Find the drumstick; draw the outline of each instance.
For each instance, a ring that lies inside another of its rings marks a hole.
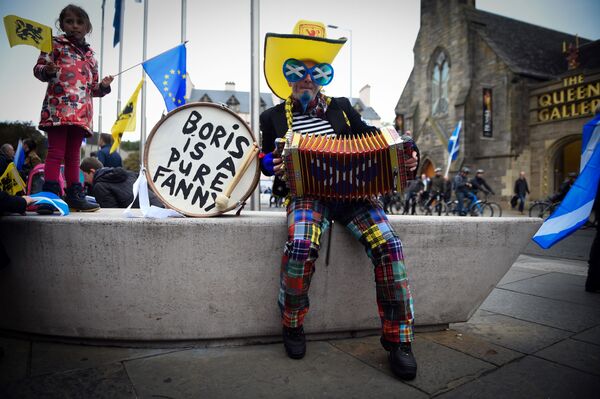
[[[231,194],[239,182],[258,152],[258,146],[254,142],[251,149],[251,150],[246,153],[241,165],[238,171],[235,175],[233,179],[225,189],[224,193],[219,193],[216,198],[215,203],[217,209],[222,211],[227,208]]]

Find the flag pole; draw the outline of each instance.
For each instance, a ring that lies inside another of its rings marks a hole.
[[[120,18],[119,41],[119,61],[118,63],[119,73],[113,76],[118,76],[118,86],[117,107],[117,118],[121,110],[121,97],[122,81],[121,76],[122,66],[123,44],[124,17],[125,5],[125,0],[122,0],[120,4]]]
[[[142,86],[141,118],[141,125],[140,148],[140,171],[143,167],[144,149],[146,138],[146,79],[144,79]],[[149,0],[144,1],[143,32],[143,46],[142,63],[145,62],[147,55],[147,44],[148,22],[148,6]],[[142,78],[144,78],[144,71],[142,68]],[[140,64],[134,66],[141,65]]]
[[[185,0],[181,0],[181,42],[185,42],[186,40],[186,29],[187,9],[187,1]]]
[[[105,4],[106,0],[103,0],[101,8],[102,12],[101,13],[101,37],[100,52],[99,75],[99,79],[102,79],[104,50],[104,40],[105,18]],[[98,145],[99,143],[99,137],[102,132],[102,97],[99,97],[98,116]]]
[[[259,146],[261,142],[259,123],[260,97],[260,89],[259,84],[260,80],[259,55],[260,40],[259,35],[259,10],[260,0],[251,0],[251,82],[251,127],[258,140]],[[251,210],[260,210],[260,183],[251,195]]]

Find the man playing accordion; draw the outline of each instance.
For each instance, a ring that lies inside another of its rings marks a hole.
[[[374,266],[378,310],[382,325],[381,345],[390,352],[389,359],[392,371],[401,379],[413,379],[416,375],[417,364],[411,349],[413,338],[413,304],[400,240],[390,224],[379,202],[374,197],[347,201],[290,195],[287,199],[288,236],[281,264],[279,303],[282,315],[284,347],[288,356],[294,359],[303,358],[306,349],[303,322],[309,307],[308,292],[323,233],[334,220],[346,226],[355,238],[363,244]],[[285,186],[281,178],[286,173],[280,151],[276,150],[275,141],[292,131],[308,135],[351,136],[378,130],[366,124],[347,98],[332,98],[321,93],[321,88],[332,81],[334,73],[331,63],[347,39],[341,38],[336,40],[326,38],[325,26],[320,22],[298,21],[292,35],[267,33],[265,41],[265,78],[272,91],[285,101],[263,112],[259,118],[262,134],[261,169],[266,176],[275,175],[274,191],[283,191]],[[417,151],[404,165],[412,171],[417,168]]]

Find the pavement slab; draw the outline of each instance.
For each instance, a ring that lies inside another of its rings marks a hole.
[[[600,314],[600,295],[589,293],[584,290],[586,277],[582,276],[562,273],[553,272],[542,275],[502,285],[502,289],[553,299],[584,305],[596,308]]]
[[[536,353],[535,356],[539,357],[592,374],[600,376],[600,346],[584,342],[569,339],[555,344]]]
[[[496,288],[492,292],[479,308],[481,309],[509,316],[523,320],[529,321],[574,332],[578,332],[594,326],[600,324],[600,307],[592,307],[546,298]]]
[[[600,345],[600,325],[597,326],[573,336],[572,338],[578,340],[599,345]]]
[[[57,373],[16,381],[0,386],[0,391],[2,399],[18,398],[23,399],[83,398],[88,399],[123,399],[136,398],[133,387],[122,364],[113,364],[111,365],[64,373]]]
[[[233,348],[194,349],[125,362],[125,366],[140,398],[164,397],[179,398],[306,398],[338,398],[395,397],[427,398],[426,394],[386,374],[325,342],[308,342],[306,357],[301,360],[292,360],[286,356],[282,344],[249,346]]]
[[[452,391],[436,397],[442,399],[458,398],[462,399],[469,398],[505,398],[518,399],[549,398],[596,399],[600,390],[600,379],[595,376],[541,359],[529,356],[507,365],[495,371],[462,386]]]
[[[27,375],[31,344],[29,341],[9,338],[5,337],[0,337],[0,347],[4,354],[0,359],[0,384],[6,383],[27,377]]]
[[[473,357],[426,339],[421,339],[419,334],[412,346],[418,365],[417,377],[412,381],[404,382],[431,395],[451,389],[495,368],[492,364],[482,361]],[[367,337],[369,338],[335,341],[331,341],[332,345],[391,376],[392,373],[388,366],[387,353],[382,348],[379,341],[379,337]]]
[[[499,287],[517,281],[523,280],[537,276],[547,272],[542,271],[538,271],[531,269],[526,269],[518,268],[513,266],[505,275],[500,281],[497,285]]]
[[[451,329],[470,335],[475,335],[491,343],[523,353],[528,354],[532,354],[561,340],[568,338],[572,333],[562,330],[531,322],[526,321],[482,310],[478,310],[472,318],[466,323],[458,323],[449,325]]]
[[[89,346],[42,342],[34,342],[32,348],[31,371],[31,376],[60,372],[79,369],[93,368],[102,365],[149,356],[172,351],[174,349],[169,350],[151,349],[139,349],[115,347]]]
[[[453,330],[446,330],[444,331],[418,334],[420,338],[424,338],[459,351],[479,359],[493,364],[497,366],[501,366],[518,358],[523,356],[523,354],[488,342],[479,338]]]

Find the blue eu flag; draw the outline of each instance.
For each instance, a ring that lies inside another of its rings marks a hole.
[[[165,101],[167,111],[171,111],[181,105],[185,104],[186,86],[186,53],[185,42],[176,47],[146,61],[142,64],[145,71],[160,91]]]

